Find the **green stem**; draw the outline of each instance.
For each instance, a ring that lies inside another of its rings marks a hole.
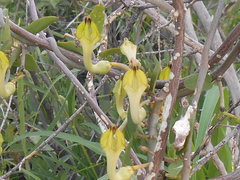
[[[115,67],[118,67],[122,69],[127,71],[131,69],[126,65],[121,63],[114,62],[110,62],[111,65]]]
[[[110,154],[106,154],[107,158],[107,170],[108,178],[111,180],[115,180],[116,178],[115,179],[116,175],[116,167],[119,156],[119,155],[112,153],[108,153]]]
[[[100,61],[96,64],[92,64],[92,54],[93,50],[92,46],[83,46],[84,65],[87,70],[92,73],[99,74],[107,74],[111,69],[111,63],[108,61]]]
[[[240,117],[238,117],[232,114],[227,112],[223,112],[223,116],[224,115],[233,119],[236,123],[240,124]]]
[[[19,79],[18,82],[17,90],[18,104],[18,109],[20,124],[20,129],[19,127],[20,133],[19,131],[20,136],[25,134],[25,125],[26,121],[25,117],[24,102],[24,84],[23,79]],[[27,156],[27,151],[26,140],[25,138],[21,140],[22,147],[24,154],[24,156]],[[28,163],[27,161],[26,164],[26,169],[29,170],[30,168],[29,164]]]

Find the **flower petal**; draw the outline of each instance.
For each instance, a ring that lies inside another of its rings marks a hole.
[[[0,51],[0,83],[3,83],[5,79],[5,75],[7,70],[9,66],[9,61],[4,52]]]
[[[128,113],[124,110],[123,101],[124,103],[124,99],[126,96],[127,95],[125,90],[123,89],[122,82],[123,82],[120,78],[116,83],[114,87],[113,91],[115,98],[117,111],[120,117],[124,120],[126,118],[127,114]]]
[[[80,24],[77,28],[76,36],[77,38],[81,43],[83,48],[93,48],[96,43],[100,41],[100,37],[101,37],[97,27],[95,23],[92,21],[90,17],[85,17],[84,21]]]
[[[134,59],[136,59],[137,46],[130,41],[126,38],[123,43],[120,47],[120,49],[123,55],[124,53],[125,57],[126,55],[129,61],[130,61]]]
[[[122,151],[126,146],[126,144],[123,132],[117,128],[116,127],[112,127],[103,133],[100,140],[100,144],[102,148],[105,152],[112,151],[110,152],[115,152],[117,153]]]
[[[125,90],[128,96],[130,104],[130,109],[132,120],[137,124],[139,123],[145,118],[146,114],[145,110],[141,107],[140,102],[142,95],[146,88],[147,88],[148,84],[147,78],[144,72],[140,70],[141,69],[135,70],[131,69],[125,73],[123,80],[123,87]]]
[[[168,66],[164,68],[161,72],[159,76],[159,80],[169,80],[171,71],[171,68]]]

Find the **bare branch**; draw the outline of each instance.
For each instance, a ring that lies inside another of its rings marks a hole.
[[[228,69],[232,64],[240,52],[240,39],[234,47],[230,54],[229,54],[227,58],[221,66],[214,72],[213,73],[212,75],[215,80],[218,76],[222,76]]]
[[[211,67],[217,64],[225,55],[228,51],[233,46],[235,41],[237,40],[240,35],[240,24],[238,24],[231,32],[221,45],[215,52],[211,57],[209,61],[209,63],[210,67]]]
[[[213,161],[216,167],[219,171],[221,174],[222,175],[227,175],[227,172],[225,167],[223,163],[219,157],[217,153],[215,154],[214,154],[212,158],[213,158]],[[206,150],[209,152],[214,148],[211,142],[210,141],[206,147]]]

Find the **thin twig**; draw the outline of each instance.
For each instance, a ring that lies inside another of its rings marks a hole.
[[[165,12],[169,13],[173,10],[175,9],[168,3],[163,0],[145,0],[148,2],[154,5],[155,5]]]
[[[69,28],[72,24],[73,23],[74,23],[77,18],[83,14],[85,10],[89,3],[88,1],[84,7],[83,7],[81,12],[68,23],[65,29]]]
[[[223,116],[222,118],[218,120],[216,124],[208,129],[207,136],[204,138],[203,142],[200,147],[196,150],[192,156],[192,160],[196,157],[205,146],[207,142],[208,142],[211,136],[215,129],[219,127],[226,117],[227,116]],[[230,107],[228,111],[226,112],[230,113],[237,107],[238,107],[240,103],[240,99],[237,103]]]
[[[228,143],[230,139],[234,136],[235,136],[235,134],[239,133],[240,127],[240,125],[237,125],[234,130],[231,131],[220,143],[213,148],[210,152],[200,159],[199,159],[195,168],[193,169],[191,174],[193,174],[197,171],[201,169],[203,165],[211,159],[213,155],[217,153],[220,149],[223,146],[227,143]]]
[[[13,95],[11,95],[9,99],[9,100],[6,112],[5,115],[3,112],[4,116],[4,117],[1,124],[0,129],[0,134],[6,121],[8,116],[8,114],[11,108],[12,99]]]
[[[212,73],[213,79],[215,79],[220,76],[224,74],[232,64],[240,52],[240,39],[234,47],[230,54],[229,54],[227,58],[224,62],[216,71]]]
[[[220,173],[222,175],[226,175],[227,173],[226,169],[223,162],[222,162],[217,153],[213,155],[212,158],[214,163],[216,167]],[[211,142],[211,140],[206,147],[206,151],[210,152],[213,148],[213,146]]]

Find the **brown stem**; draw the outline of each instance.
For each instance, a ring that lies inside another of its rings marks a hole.
[[[221,66],[212,74],[213,78],[214,79],[215,79],[220,76],[224,74],[231,65],[240,52],[240,39],[233,49],[227,58]]]
[[[169,131],[171,117],[176,99],[179,85],[179,78],[181,73],[182,67],[183,54],[184,36],[184,16],[185,12],[184,7],[183,0],[173,0],[173,5],[175,9],[174,16],[175,14],[176,20],[176,25],[175,27],[177,32],[178,32],[176,36],[176,45],[175,45],[173,61],[172,66],[172,79],[170,79],[169,88],[169,93],[166,98],[164,106],[164,109],[162,121],[162,125],[160,131],[159,130],[157,141],[158,141],[154,151],[153,161],[150,164],[149,168],[149,172],[147,175],[147,179],[155,180],[158,179],[163,179],[163,176],[159,177],[158,177],[161,164],[162,164],[168,139]],[[162,168],[161,171],[163,170]]]
[[[232,31],[221,45],[217,50],[211,57],[209,62],[210,68],[216,65],[225,55],[228,51],[234,44],[234,43],[240,35],[240,22]]]

